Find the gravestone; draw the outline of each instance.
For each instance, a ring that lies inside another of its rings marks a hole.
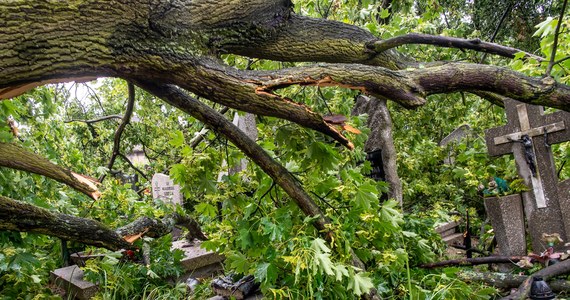
[[[448,135],[439,142],[438,146],[445,147],[453,143],[458,143],[465,137],[471,133],[471,127],[467,124],[463,124],[454,130]],[[450,149],[447,155],[444,159],[444,163],[448,165],[454,165],[455,158],[452,150]]]
[[[183,205],[183,198],[180,189],[181,189],[179,185],[174,184],[173,180],[167,175],[160,173],[156,173],[152,178],[152,187],[153,199],[159,199],[167,203]]]
[[[570,181],[559,182],[551,150],[550,145],[570,140],[570,113],[561,111],[545,115],[542,106],[529,105],[513,100],[506,100],[504,104],[508,122],[506,125],[486,130],[486,142],[489,154],[495,156],[513,153],[519,175],[530,189],[529,191],[522,193],[522,203],[527,224],[527,230],[530,235],[534,252],[541,252],[547,247],[541,240],[542,234],[558,233],[567,243],[570,239],[570,200],[569,193]],[[511,234],[513,230],[523,230],[525,229],[505,228],[499,230],[509,230],[506,235]]]
[[[258,133],[255,118],[255,114],[247,113],[241,116],[236,112],[233,119],[232,123],[238,127],[242,131],[251,139],[254,141],[256,141],[258,137]],[[220,182],[223,176],[232,175],[244,170],[247,168],[247,159],[244,158],[237,164],[233,166],[227,171],[221,171],[218,175],[218,182]],[[221,166],[227,166],[226,160],[224,160]]]

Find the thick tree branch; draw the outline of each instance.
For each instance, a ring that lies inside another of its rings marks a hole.
[[[330,234],[326,226],[328,222],[318,206],[303,189],[287,169],[273,159],[258,145],[237,127],[219,113],[206,105],[184,93],[175,87],[171,86],[158,86],[148,82],[137,82],[137,85],[174,106],[191,115],[205,124],[213,130],[222,134],[270,176],[291,198],[307,216],[312,216],[317,217],[314,223],[316,228],[326,235]]]
[[[169,85],[158,86],[149,82],[136,82],[139,86],[174,106],[191,115],[208,126],[213,130],[222,134],[263,170],[267,174],[285,191],[303,212],[307,216],[315,217],[313,224],[318,231],[325,239],[330,241],[333,237],[333,233],[329,227],[330,223],[318,206],[288,170],[272,158],[258,145],[236,126],[215,110],[195,99],[189,96],[177,88]],[[365,270],[364,264],[351,249],[351,254],[352,264],[356,267]]]
[[[51,178],[67,185],[78,191],[83,193],[94,199],[98,199],[101,195],[96,186],[98,182],[94,179],[80,174],[75,173],[52,163],[46,159],[29,151],[18,145],[11,143],[0,143],[0,166],[34,173]]]
[[[30,204],[11,199],[6,197],[0,196],[0,230],[10,230],[24,232],[29,232],[49,235],[72,241],[77,241],[87,245],[91,245],[114,250],[125,248],[130,248],[131,244],[126,241],[118,234],[101,223],[96,221],[48,211]]]
[[[524,258],[520,256],[491,256],[489,257],[465,258],[459,259],[449,260],[432,263],[420,265],[421,268],[425,268],[429,269],[436,268],[452,266],[468,266],[484,264],[509,263],[516,263]]]
[[[105,225],[97,221],[54,212],[23,202],[0,196],[0,230],[8,230],[43,234],[98,247],[114,250],[133,248],[132,242],[144,235],[152,237],[161,237],[171,232],[176,224],[189,230],[189,236],[205,240],[205,236],[202,232],[198,223],[192,218],[175,214],[167,216],[161,220],[153,219],[146,217],[141,217],[133,222],[114,230],[110,229]]]
[[[514,58],[517,53],[523,52],[525,53],[525,57],[535,59],[542,62],[544,58],[538,56],[521,50],[493,43],[485,42],[478,39],[465,39],[452,37],[438,36],[423,34],[412,33],[405,35],[399,36],[384,40],[378,40],[367,44],[368,48],[378,53],[381,53],[387,50],[407,44],[424,44],[450,48],[467,49],[503,56],[503,57]]]
[[[492,286],[503,289],[508,289],[515,288],[521,285],[529,276],[512,274],[506,273],[486,273],[466,272],[467,271],[458,273],[458,277],[462,280],[468,282],[481,282],[486,284]],[[547,283],[554,292],[566,292],[570,291],[570,281],[566,280],[554,280]]]

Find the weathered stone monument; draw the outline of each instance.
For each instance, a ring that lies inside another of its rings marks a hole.
[[[236,112],[233,119],[232,123],[238,127],[242,131],[250,138],[254,141],[257,141],[258,133],[254,114],[248,113],[242,116],[241,116]],[[244,158],[237,164],[231,167],[230,167],[229,171],[223,171],[218,174],[218,182],[220,182],[223,176],[235,174],[246,169],[247,167],[247,159]],[[227,166],[227,163],[224,159],[223,166]]]
[[[446,147],[455,143],[458,143],[464,138],[471,133],[472,129],[468,124],[463,124],[454,130],[448,135],[441,140],[437,145],[441,147]],[[447,155],[444,159],[444,163],[449,165],[453,165],[455,161],[455,157],[451,148]]]
[[[66,297],[64,298],[85,300],[90,299],[98,292],[98,285],[87,281],[83,280],[84,272],[76,264],[71,266],[62,268],[50,272],[50,281],[62,289]]]
[[[167,175],[160,173],[156,173],[152,178],[152,187],[153,199],[160,199],[165,202],[170,203],[182,205],[183,203],[183,198],[180,189],[181,189],[179,185],[174,184],[173,180]]]
[[[529,105],[513,100],[506,100],[504,104],[508,122],[505,126],[490,129],[486,131],[486,142],[490,156],[498,156],[513,153],[519,175],[530,189],[522,194],[521,200],[502,197],[487,199],[486,204],[496,235],[499,247],[504,255],[517,255],[526,254],[524,237],[519,234],[526,231],[519,212],[523,211],[526,219],[526,230],[529,234],[532,242],[532,250],[536,253],[542,252],[548,246],[541,240],[543,234],[549,234],[558,233],[566,243],[570,241],[570,180],[559,182],[551,150],[550,145],[570,140],[570,113],[561,111],[545,115],[542,106]]]

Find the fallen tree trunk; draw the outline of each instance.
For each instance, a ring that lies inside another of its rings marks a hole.
[[[419,266],[422,268],[429,268],[427,269],[435,268],[451,266],[468,266],[484,264],[505,263],[515,263],[519,261],[524,258],[521,256],[492,256],[488,257],[466,258],[461,259],[449,260],[425,264]]]
[[[44,234],[88,245],[105,248],[111,250],[128,249],[133,248],[132,242],[144,235],[155,237],[163,236],[171,232],[175,225],[180,225],[187,228],[196,236],[204,236],[196,222],[189,217],[173,214],[161,220],[152,219],[147,217],[142,217],[129,224],[115,230],[109,228],[105,225],[97,221],[54,212],[23,202],[6,197],[0,196],[0,230],[9,230]],[[192,232],[199,231],[199,233]]]
[[[505,273],[491,273],[487,272],[483,273],[473,272],[461,272],[457,275],[461,280],[469,282],[482,282],[488,285],[503,289],[508,289],[515,288],[519,286],[526,280],[530,277],[525,275],[520,275]],[[559,279],[548,282],[548,284],[554,292],[570,292],[570,281],[566,280]]]

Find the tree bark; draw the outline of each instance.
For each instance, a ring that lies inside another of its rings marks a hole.
[[[0,230],[10,230],[24,232],[29,232],[49,235],[72,241],[76,241],[88,245],[115,250],[132,247],[131,244],[124,240],[120,235],[103,224],[94,220],[86,219],[49,211],[45,209],[26,203],[0,196]]]
[[[276,81],[273,88],[295,84],[305,85],[340,86],[361,90],[372,95],[396,101],[407,107],[423,105],[426,96],[437,93],[477,90],[490,91],[524,102],[549,106],[566,110],[570,110],[570,91],[567,86],[524,76],[519,73],[497,67],[458,63],[393,72],[389,70],[417,64],[399,64],[403,58],[391,52],[381,59],[374,54],[366,55],[365,44],[375,38],[365,31],[339,22],[298,17],[290,11],[291,2],[284,0],[264,1],[260,0],[223,4],[208,0],[184,1],[148,0],[125,0],[119,1],[103,0],[49,1],[12,0],[0,4],[0,38],[4,43],[0,44],[0,97],[4,98],[14,96],[33,86],[50,82],[101,76],[112,76],[174,84],[213,101],[259,115],[269,115],[290,120],[330,135],[348,146],[349,142],[307,107],[276,95],[262,83]],[[327,61],[361,63],[381,66],[369,67],[354,64],[290,69],[286,71],[262,72],[240,71],[225,67],[205,56],[222,51],[251,55],[257,49],[268,49],[258,52],[258,57],[298,61]],[[302,26],[296,24],[304,24],[316,30],[301,30]],[[302,41],[302,45],[293,47],[293,40]]]
[[[98,199],[101,195],[96,186],[96,180],[80,174],[75,173],[52,163],[46,159],[29,151],[21,146],[11,143],[0,143],[0,166],[34,173],[54,179],[71,187],[85,194],[94,199]]]
[[[531,285],[533,281],[533,277],[540,276],[546,281],[553,277],[561,275],[570,273],[570,259],[563,261],[547,267],[538,271],[534,273],[522,282],[516,292],[513,293],[501,299],[504,300],[519,300],[526,299],[530,291]]]
[[[377,150],[381,150],[383,166],[386,181],[389,185],[388,197],[394,199],[399,202],[401,208],[403,204],[403,197],[402,184],[397,171],[397,155],[392,136],[392,122],[386,99],[369,98],[364,96],[359,96],[353,110],[353,114],[369,114],[367,124],[371,131],[365,146],[365,151],[369,153]]]
[[[512,274],[506,273],[487,273],[465,272],[459,272],[458,277],[462,280],[468,282],[482,282],[488,285],[503,289],[507,289],[516,288],[526,280],[530,276]],[[570,292],[570,281],[566,280],[554,280],[547,283],[554,292]]]
[[[465,258],[459,259],[449,260],[431,263],[420,265],[421,268],[425,268],[429,269],[442,267],[455,266],[468,266],[484,264],[507,263],[515,263],[524,258],[520,256],[491,256],[489,257]]]
[[[130,249],[134,246],[124,238],[146,235],[153,237],[161,237],[171,232],[175,225],[179,225],[188,229],[190,236],[205,239],[205,237],[196,221],[188,217],[175,214],[168,216],[161,220],[152,219],[147,217],[142,217],[129,224],[114,230],[101,223],[90,219],[82,218],[50,211],[27,203],[0,196],[0,230],[8,230],[43,234],[98,247],[102,247],[111,250]]]

